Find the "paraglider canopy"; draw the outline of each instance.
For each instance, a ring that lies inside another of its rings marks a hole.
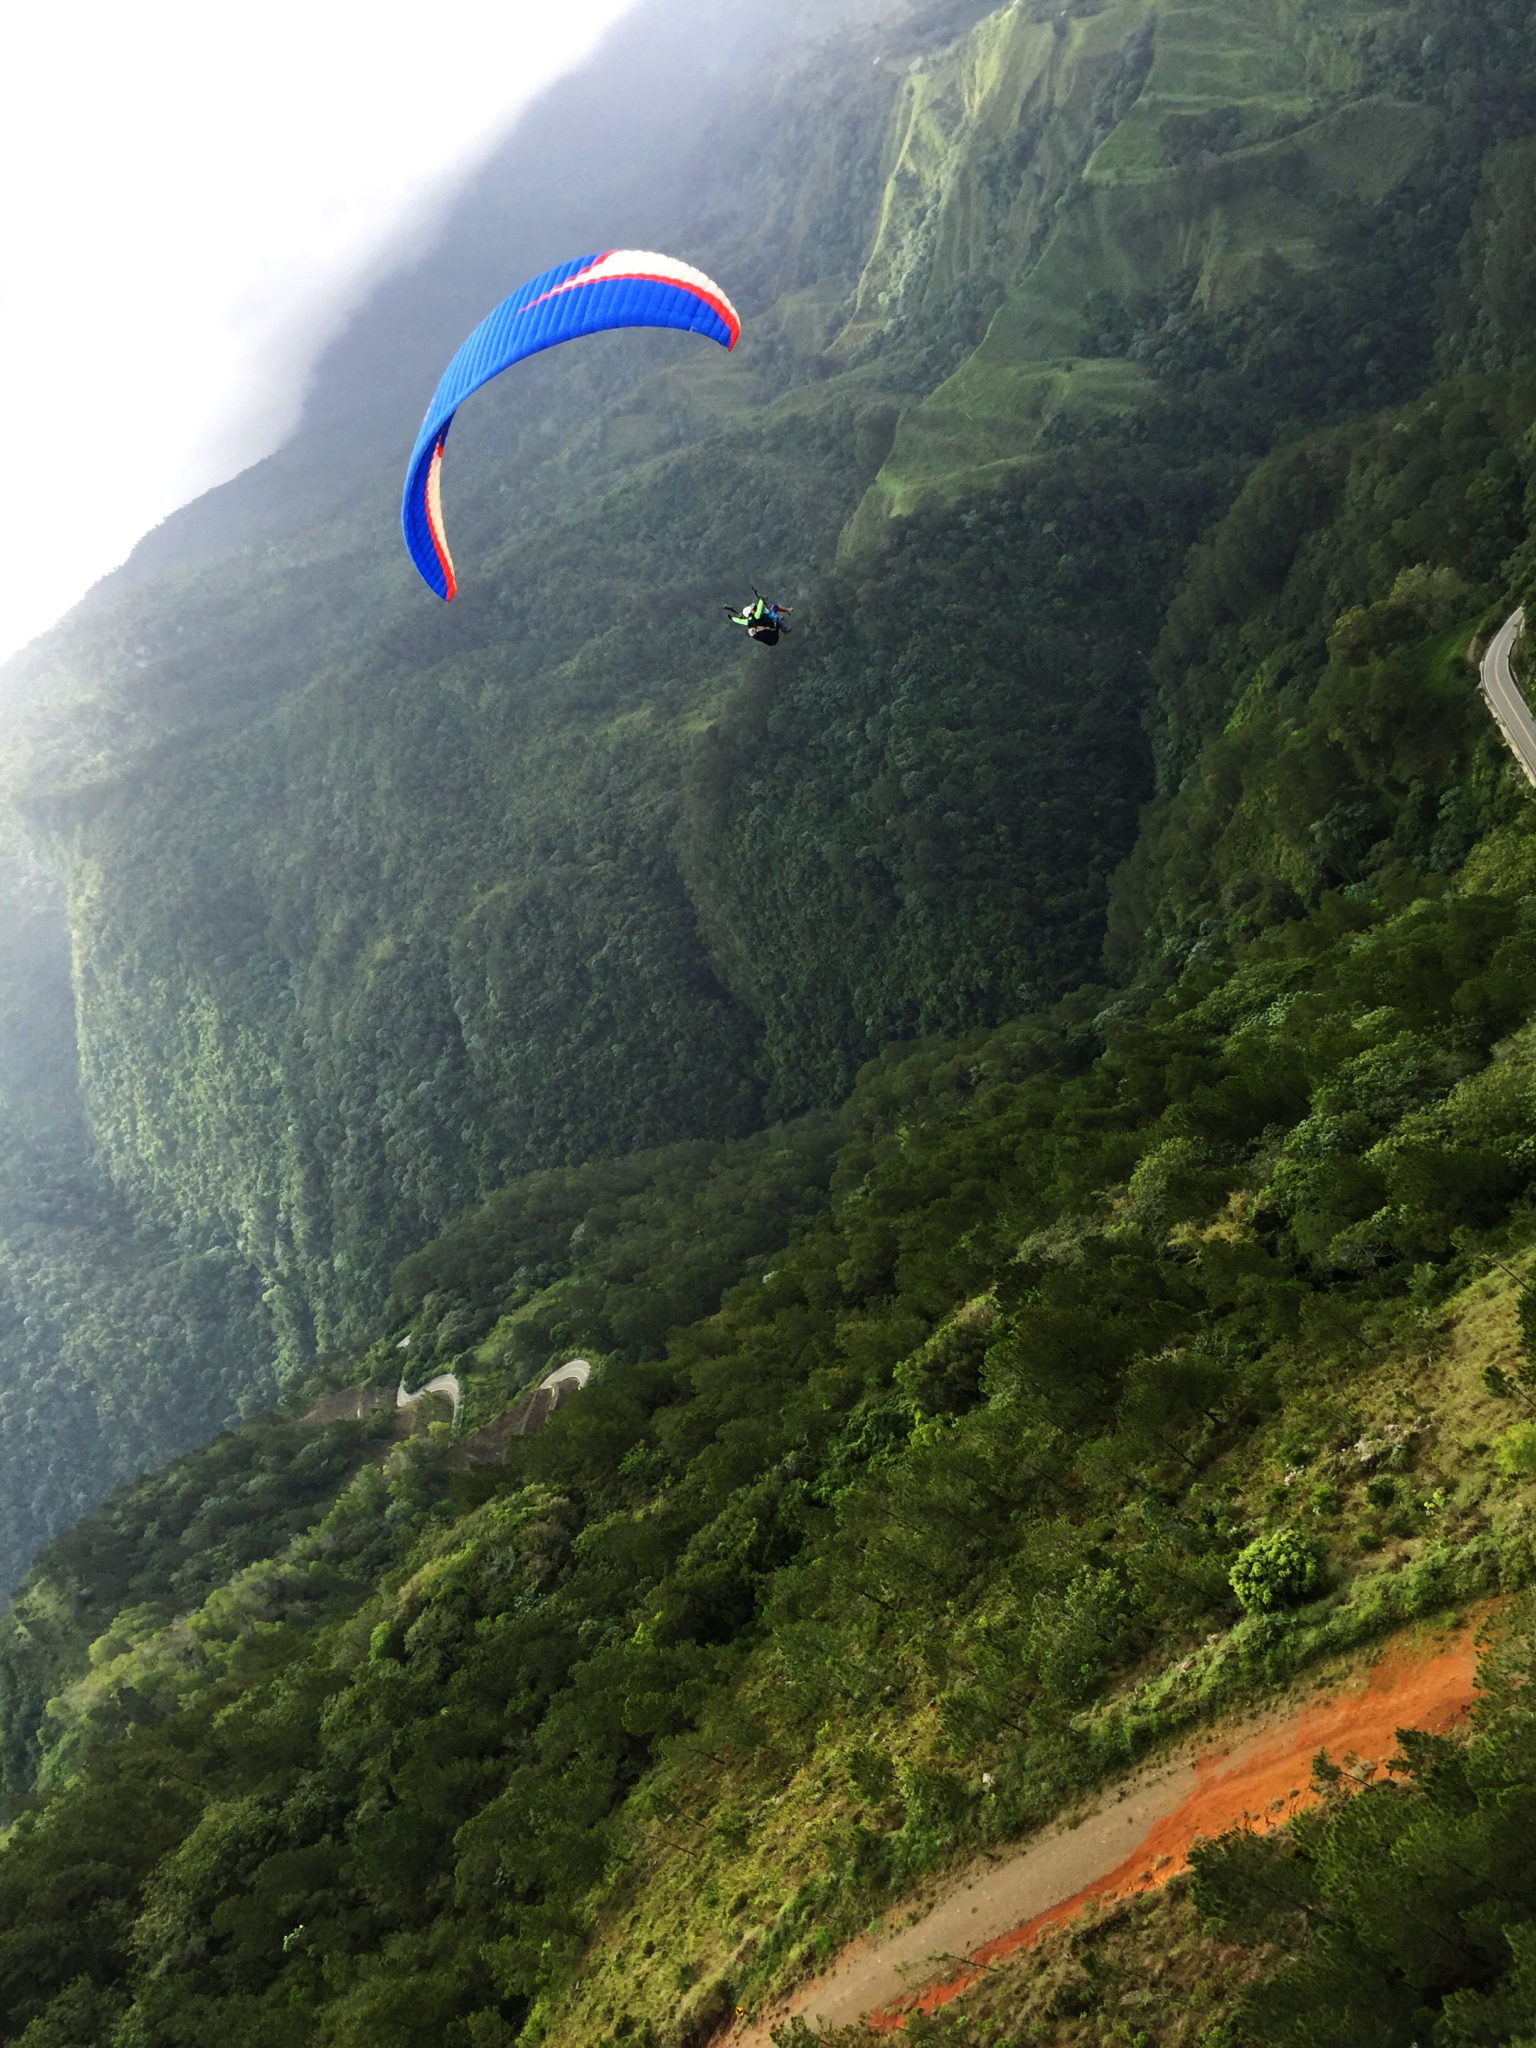
[[[407,548],[424,581],[447,602],[457,587],[443,529],[440,475],[444,448],[456,409],[471,393],[523,358],[579,336],[620,327],[663,327],[698,332],[731,349],[740,333],[740,320],[725,294],[705,274],[674,258],[647,251],[621,250],[569,260],[530,281],[496,307],[459,348],[437,387],[412,452],[402,503],[402,524]]]

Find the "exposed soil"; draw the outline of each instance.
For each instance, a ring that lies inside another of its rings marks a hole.
[[[1365,1671],[1319,1688],[1303,1706],[1233,1727],[1219,1742],[1138,1773],[1076,1824],[1047,1829],[1009,1857],[976,1862],[912,1925],[854,1943],[829,1970],[726,2037],[732,2048],[768,2048],[771,2029],[796,2014],[813,2026],[846,2026],[863,2017],[879,2032],[898,2031],[911,2011],[931,2012],[974,1984],[982,1968],[1033,1943],[1044,1928],[1072,1919],[1091,1899],[1107,1899],[1160,1885],[1187,1864],[1190,1847],[1239,1823],[1262,1827],[1279,1824],[1310,1799],[1311,1763],[1320,1749],[1368,1779],[1395,1753],[1400,1726],[1447,1733],[1464,1719],[1475,1697],[1475,1625],[1426,1641],[1397,1637]]]
[[[343,1420],[364,1420],[380,1408],[394,1406],[388,1390],[366,1385],[362,1385],[321,1397],[312,1408],[299,1419],[299,1426],[320,1426]]]

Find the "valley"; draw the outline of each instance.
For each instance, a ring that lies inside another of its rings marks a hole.
[[[1536,601],[1536,35],[1516,0],[804,0],[648,0],[526,118],[322,359],[294,441],[173,518],[0,677],[0,1557],[0,2036],[22,2048],[778,2048],[1148,2042],[1179,2048],[1480,2048],[1536,2029],[1530,1668],[1536,1540],[1536,816],[1522,618]],[[397,538],[401,469],[437,367],[491,304],[569,249],[675,249],[729,289],[744,331],[729,355],[672,332],[590,335],[476,392],[453,430],[454,604],[426,593]],[[781,646],[754,647],[720,615],[757,585],[795,608]]]

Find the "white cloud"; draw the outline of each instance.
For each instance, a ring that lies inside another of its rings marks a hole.
[[[293,421],[306,367],[386,252],[414,230],[531,97],[583,55],[632,0],[417,0],[272,0],[244,9],[201,0],[53,0],[8,15],[4,50],[9,84],[0,150],[0,385],[13,395],[8,488],[0,496],[0,656],[41,631],[169,511],[271,448]]]

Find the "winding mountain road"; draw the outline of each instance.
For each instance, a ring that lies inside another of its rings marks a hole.
[[[396,1407],[401,1410],[412,1408],[429,1395],[444,1395],[452,1403],[452,1419],[456,1424],[461,1400],[461,1387],[457,1376],[452,1373],[443,1373],[432,1378],[417,1392],[408,1392],[403,1377],[400,1382],[396,1397]]]
[[[1481,663],[1481,691],[1510,749],[1528,780],[1536,786],[1536,722],[1514,677],[1511,664],[1511,650],[1523,623],[1523,609],[1517,609],[1492,638]]]

